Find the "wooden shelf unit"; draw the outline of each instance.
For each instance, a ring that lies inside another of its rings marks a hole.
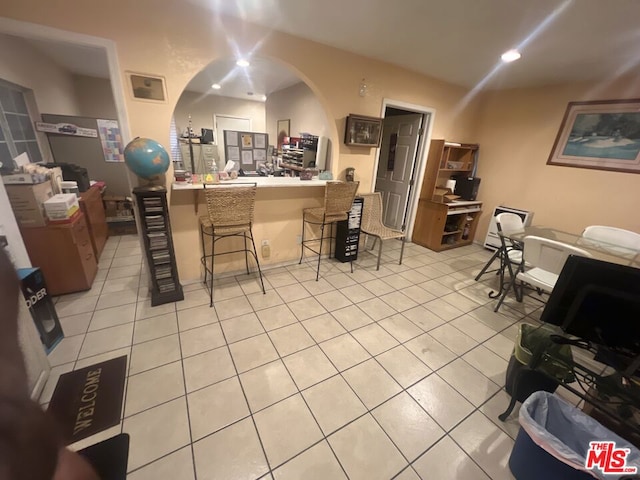
[[[432,140],[430,147],[424,179],[422,184],[414,229],[411,241],[435,251],[440,251],[471,244],[474,238],[479,218],[482,212],[482,202],[476,201],[462,201],[450,203],[438,202],[433,200],[435,187],[444,187],[451,174],[473,173],[477,164],[479,145],[475,144],[462,144],[447,142],[443,140]]]

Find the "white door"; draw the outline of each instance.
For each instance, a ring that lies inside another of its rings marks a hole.
[[[251,131],[251,119],[247,118],[222,115],[214,115],[214,126],[216,133],[216,141],[218,149],[219,168],[223,168],[226,163],[226,160],[224,148],[224,130],[245,131]]]
[[[375,187],[375,191],[382,194],[384,216],[383,221],[388,227],[399,229],[403,227],[409,196],[415,160],[419,141],[423,114],[409,114],[398,116],[391,116],[384,119],[380,154]]]

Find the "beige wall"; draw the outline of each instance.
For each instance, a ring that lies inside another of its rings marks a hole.
[[[176,105],[174,114],[179,135],[188,127],[188,115],[192,116],[192,128],[198,136],[201,128],[213,129],[213,114],[247,118],[251,119],[252,128],[253,132],[265,132],[265,106],[264,102],[253,101],[215,95],[208,95],[184,91]]]
[[[0,78],[29,89],[33,90],[39,113],[49,113],[67,115],[78,115],[79,107],[75,93],[72,75],[59,66],[22,39],[6,35],[0,35]]]
[[[310,133],[319,136],[330,136],[330,130],[326,113],[316,96],[303,81],[294,85],[270,94],[266,101],[266,113],[267,129],[271,143],[275,145],[277,137],[277,121],[283,119],[290,119],[290,136],[297,136],[302,132]]]
[[[79,115],[81,116],[105,119],[117,119],[117,112],[112,91],[110,79],[99,78],[81,75],[74,75],[73,79],[76,95],[78,99],[80,111]]]
[[[568,102],[603,99],[640,98],[640,83],[637,78],[623,78],[611,83],[588,84],[588,83],[486,92],[483,97],[477,140],[480,144],[480,152],[478,176],[482,177],[479,199],[485,201],[484,210],[476,240],[483,241],[492,209],[499,204],[535,211],[534,223],[578,233],[587,225],[596,224],[610,225],[640,232],[640,216],[635,209],[640,203],[640,175],[635,174],[546,165]]]
[[[168,0],[141,0],[134,2],[123,0],[101,3],[67,0],[56,2],[43,2],[39,0],[23,0],[2,5],[0,14],[16,19],[49,25],[62,29],[112,39],[116,43],[123,84],[128,85],[126,70],[163,76],[166,80],[168,100],[164,103],[135,100],[127,92],[126,103],[132,136],[152,137],[164,145],[169,144],[169,126],[176,104],[186,85],[199,71],[215,59],[231,56],[237,51],[264,56],[291,68],[314,92],[330,120],[329,129],[332,145],[332,170],[338,175],[348,166],[355,167],[362,193],[371,190],[376,154],[376,149],[346,146],[342,144],[346,116],[351,113],[380,116],[383,97],[433,108],[436,112],[433,132],[434,138],[444,138],[464,142],[477,140],[475,133],[475,106],[463,103],[466,90],[426,76],[382,62],[225,17],[217,17],[192,5],[187,8],[180,2]],[[283,195],[268,200],[267,207],[256,211],[255,241],[279,237],[280,259],[294,260],[299,253],[296,237],[300,230],[299,218],[293,218],[281,223],[279,212],[292,208],[293,203]],[[175,236],[181,279],[196,279],[200,275],[197,220],[193,207],[186,208],[184,199],[177,199],[172,196],[172,221],[181,223],[180,232]],[[362,78],[366,78],[373,85],[368,96],[360,97],[357,92]],[[294,208],[302,209],[301,201]],[[154,12],[150,22],[149,12]]]

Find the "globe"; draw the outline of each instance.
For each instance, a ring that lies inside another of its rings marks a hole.
[[[151,139],[138,137],[127,144],[124,151],[125,162],[129,169],[137,175],[142,178],[150,180],[155,178],[164,173],[168,170],[170,163],[170,158],[165,148],[156,141]]]

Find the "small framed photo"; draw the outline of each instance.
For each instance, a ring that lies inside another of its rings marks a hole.
[[[141,74],[129,73],[133,98],[143,100],[165,102],[166,100],[166,91],[165,82],[163,77],[157,77]]]
[[[569,102],[547,164],[554,165],[634,173],[640,173],[640,99],[620,100]]]
[[[351,114],[347,117],[344,144],[351,146],[376,147],[380,146],[382,127],[382,118],[364,116]]]

